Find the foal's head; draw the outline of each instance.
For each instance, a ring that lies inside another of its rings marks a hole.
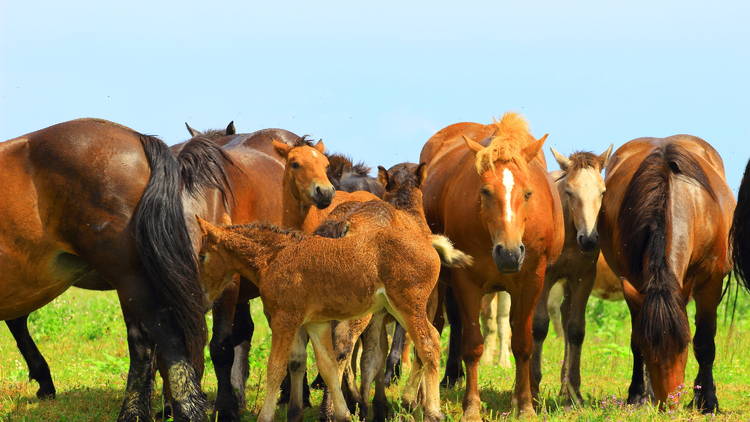
[[[530,170],[529,163],[539,154],[547,135],[537,141],[529,132],[527,123],[520,115],[513,113],[506,113],[500,121],[493,123],[495,130],[487,147],[464,136],[465,143],[476,155],[475,167],[480,179],[480,186],[477,194],[480,204],[480,216],[493,242],[492,256],[498,269],[503,273],[520,272],[525,256],[526,249],[523,239],[527,217],[535,208],[528,204],[534,202],[533,197],[535,188]]]
[[[321,209],[328,207],[332,201],[335,194],[335,189],[327,175],[329,161],[325,154],[325,147],[322,140],[313,145],[307,138],[302,137],[293,146],[274,139],[273,144],[275,149],[286,161],[284,178],[285,182],[289,181],[292,195],[304,206],[315,206]]]
[[[600,172],[606,168],[613,146],[611,146],[599,156],[589,152],[577,152],[568,157],[563,156],[553,148],[551,150],[563,173],[557,183],[567,217],[571,219],[576,231],[576,240],[581,250],[588,253],[598,246],[597,220],[606,186]]]
[[[378,166],[378,182],[386,189],[382,197],[384,201],[390,203],[399,209],[409,210],[413,211],[422,209],[422,197],[421,186],[426,174],[426,167],[425,163],[418,164],[405,162],[393,166],[387,170],[383,166]]]

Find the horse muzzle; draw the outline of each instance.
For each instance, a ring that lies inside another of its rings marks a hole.
[[[582,252],[593,252],[598,246],[599,237],[598,232],[595,231],[588,235],[580,234],[577,235],[577,242]]]
[[[312,196],[313,202],[318,209],[324,209],[328,207],[331,203],[335,194],[335,190],[332,186],[329,188],[324,187],[316,186]]]
[[[501,273],[514,273],[520,271],[525,258],[525,246],[522,244],[515,248],[507,248],[497,243],[493,248],[492,254],[494,262]]]

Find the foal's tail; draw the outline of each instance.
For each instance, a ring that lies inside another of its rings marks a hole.
[[[635,281],[639,281],[644,298],[640,313],[635,322],[635,327],[647,347],[645,351],[657,356],[667,356],[682,352],[689,342],[689,329],[679,282],[675,274],[668,264],[667,249],[668,245],[667,232],[671,223],[669,219],[670,194],[672,175],[681,175],[693,179],[715,198],[714,193],[702,168],[686,150],[674,144],[669,144],[655,150],[643,161],[630,182],[624,196],[618,223],[629,271]]]
[[[444,266],[451,268],[462,268],[471,266],[473,263],[473,257],[455,248],[450,239],[442,235],[432,235],[432,245],[440,256],[441,262]]]
[[[750,182],[750,161],[748,161],[739,190],[737,205],[734,213],[733,222],[730,234],[730,238],[735,276],[742,282],[746,289],[750,290]]]
[[[183,206],[183,194],[200,195],[208,188],[218,189],[226,202],[227,193],[231,193],[225,169],[231,162],[221,149],[212,142],[199,138],[187,143],[177,158],[162,141],[152,136],[141,135],[140,139],[151,170],[151,176],[137,208],[133,216],[136,246],[143,269],[160,302],[166,305],[170,313],[174,315],[172,319],[181,333],[190,356],[197,356],[201,354],[206,341],[206,328],[204,314],[207,308],[202,287],[199,281],[196,254],[187,226]]]

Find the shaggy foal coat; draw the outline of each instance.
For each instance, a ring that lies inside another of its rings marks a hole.
[[[403,325],[414,340],[418,355],[424,366],[425,386],[425,420],[442,420],[438,386],[439,338],[427,315],[427,301],[436,284],[440,268],[440,260],[432,245],[432,237],[413,215],[396,210],[392,205],[373,200],[361,205],[356,218],[349,219],[345,238],[334,239],[305,235],[296,231],[284,231],[273,226],[257,224],[219,228],[199,219],[205,237],[204,246],[205,272],[232,270],[251,280],[258,286],[272,330],[272,347],[267,374],[267,395],[258,421],[269,421],[273,418],[280,384],[284,376],[288,357],[296,339],[298,328],[304,327],[312,339],[319,369],[332,393],[335,419],[347,421],[350,416],[340,389],[340,382],[332,345],[329,321],[353,319],[385,308]]]

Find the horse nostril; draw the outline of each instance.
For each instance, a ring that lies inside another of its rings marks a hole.
[[[322,195],[322,191],[320,187],[321,186],[316,186],[315,190],[317,195],[320,196]]]
[[[521,244],[519,247],[520,252],[521,254],[525,253],[525,245]]]

